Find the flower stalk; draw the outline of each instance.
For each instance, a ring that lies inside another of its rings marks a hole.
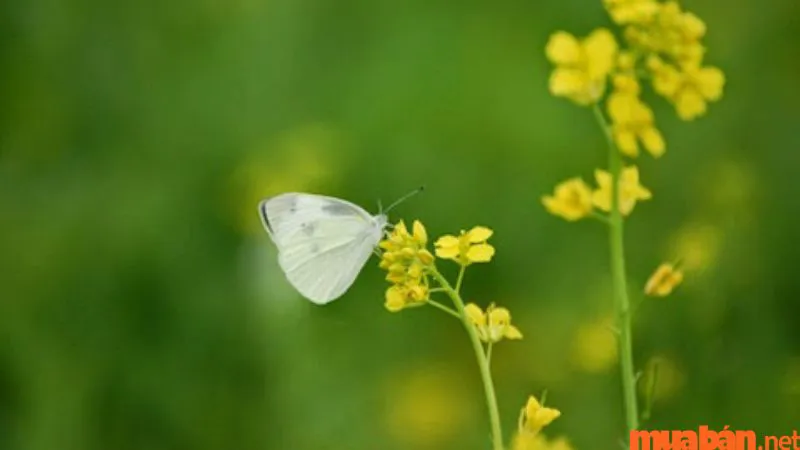
[[[497,400],[488,358],[476,329],[465,312],[465,305],[459,291],[463,273],[463,266],[458,279],[458,289],[452,287],[445,277],[433,266],[430,271],[431,275],[443,289],[453,302],[470,339],[478,363],[485,394],[491,429],[492,450],[504,450],[502,430]]]
[[[610,261],[614,302],[617,319],[618,339],[623,396],[627,432],[638,430],[639,422],[638,403],[636,393],[636,377],[633,358],[632,345],[632,316],[627,284],[624,249],[624,220],[619,208],[620,192],[620,179],[622,168],[622,159],[619,151],[616,147],[609,125],[602,112],[599,105],[595,104],[593,110],[597,121],[604,133],[608,144],[609,158],[609,170],[612,180],[611,210],[609,214],[609,239]]]

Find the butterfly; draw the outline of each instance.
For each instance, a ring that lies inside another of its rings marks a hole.
[[[315,304],[324,305],[341,297],[352,285],[382,238],[388,225],[387,212],[402,201],[421,190],[421,187],[393,203],[386,211],[373,215],[354,203],[334,197],[305,193],[285,193],[262,200],[259,205],[259,213],[265,229],[278,250],[278,263],[290,284],[302,295]]]

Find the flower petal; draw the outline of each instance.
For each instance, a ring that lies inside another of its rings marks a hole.
[[[639,185],[639,171],[637,166],[632,165],[623,168],[622,173],[620,179],[620,183],[624,185],[635,186]]]
[[[556,68],[552,73],[549,79],[549,89],[551,94],[555,96],[569,96],[573,95],[577,92],[585,91],[587,88],[587,80],[585,74],[581,71],[576,69],[560,68]]]
[[[702,95],[697,91],[691,88],[682,90],[677,96],[675,100],[675,105],[679,118],[686,121],[692,120],[702,115],[706,112],[706,102]]]
[[[648,200],[652,198],[652,194],[650,190],[640,185],[637,190],[636,193],[636,199],[639,200]]]
[[[489,318],[489,324],[493,326],[504,326],[510,324],[511,318],[509,310],[505,308],[493,308],[488,312]]]
[[[413,235],[414,239],[422,245],[426,245],[428,237],[425,228],[421,222],[416,219],[413,223]]]
[[[504,337],[507,339],[512,340],[518,340],[523,338],[522,334],[518,328],[512,325],[508,325],[508,326],[505,331]]]
[[[443,259],[456,259],[459,255],[459,250],[458,246],[450,246],[448,247],[436,247],[435,252],[436,256]]]
[[[473,303],[469,303],[464,307],[464,312],[466,316],[470,321],[472,323],[477,326],[484,326],[486,323],[486,318],[484,313],[480,307]]]
[[[706,34],[706,25],[701,19],[691,12],[685,12],[682,17],[682,29],[688,42],[701,39]]]
[[[603,211],[608,212],[611,210],[611,194],[610,187],[606,188],[601,188],[594,191],[592,196],[592,200],[595,207]]]
[[[580,45],[575,36],[563,31],[559,31],[551,35],[545,50],[547,58],[553,63],[559,65],[568,65],[577,64],[580,58]]]
[[[636,94],[615,92],[615,93],[609,96],[606,105],[609,117],[614,124],[623,125],[627,125],[636,121],[637,109],[638,105],[640,102]]]
[[[391,312],[396,312],[401,310],[405,305],[405,294],[402,289],[398,286],[393,286],[388,288],[385,294],[385,308]]]
[[[600,169],[595,169],[595,178],[597,183],[600,188],[610,188],[612,180],[610,173],[604,170]]]
[[[648,127],[640,132],[639,136],[648,152],[655,158],[661,157],[665,152],[665,143],[663,137],[659,131],[659,130],[654,127]]]
[[[599,28],[590,33],[583,42],[583,47],[585,51],[589,76],[593,79],[605,78],[614,66],[617,49],[617,43],[612,33],[608,30],[604,28]]]
[[[495,248],[488,244],[478,244],[470,247],[466,254],[467,259],[471,262],[489,262],[495,253]]]
[[[639,153],[638,145],[634,133],[621,127],[615,127],[614,134],[614,140],[621,153],[631,157],[637,157]]]
[[[406,237],[410,236],[404,221],[401,220],[401,221],[396,224],[394,228],[394,234],[395,234],[402,237]]]
[[[433,255],[426,249],[423,249],[419,251],[418,250],[417,257],[423,265],[428,265],[432,263],[434,259]]]
[[[457,247],[459,244],[459,240],[457,237],[450,235],[443,235],[433,244],[437,247]]]
[[[704,67],[697,73],[696,80],[698,88],[703,96],[704,97],[709,100],[717,100],[722,96],[722,92],[725,81],[724,73],[716,67]]]
[[[486,227],[480,226],[473,227],[467,234],[469,243],[478,243],[483,242],[487,240],[492,236],[493,232],[492,230]]]

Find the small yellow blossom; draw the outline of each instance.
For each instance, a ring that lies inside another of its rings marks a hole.
[[[477,226],[467,232],[461,231],[459,236],[446,235],[439,238],[435,243],[436,248],[435,253],[440,258],[453,260],[464,266],[474,263],[489,262],[495,253],[494,247],[485,242],[492,236],[493,231],[487,227]]]
[[[573,450],[573,448],[569,441],[564,437],[560,437],[550,440],[542,434],[519,433],[514,436],[512,441],[511,450]]]
[[[525,406],[521,411],[520,415],[519,428],[520,433],[537,434],[543,428],[551,423],[561,415],[561,412],[557,409],[545,407],[533,396],[530,396]]]
[[[659,3],[655,0],[604,0],[604,4],[614,22],[619,25],[623,25],[631,23],[648,23],[659,10]]]
[[[625,38],[632,47],[645,54],[662,54],[679,63],[694,62],[700,62],[706,50],[701,41],[706,32],[706,27],[703,21],[691,12],[682,11],[679,4],[673,0],[658,4],[658,9],[652,20],[637,24],[632,24],[625,29]]]
[[[710,66],[702,67],[696,63],[682,65],[679,69],[655,56],[648,59],[648,67],[653,75],[652,81],[653,89],[660,95],[666,98],[674,104],[678,116],[683,120],[689,121],[705,114],[708,102],[720,100],[725,82],[725,76],[720,69]]]
[[[387,289],[385,296],[385,308],[391,312],[397,312],[407,307],[421,304],[427,301],[429,293],[427,287],[418,283],[407,283],[405,284],[396,284]]]
[[[662,297],[668,296],[683,280],[683,275],[682,271],[678,270],[671,264],[663,263],[656,270],[647,281],[644,291],[646,295]]]
[[[593,209],[591,188],[581,179],[577,177],[565,181],[557,185],[555,188],[553,196],[543,196],[542,202],[547,210],[552,214],[563,218],[569,221],[575,221],[590,215]]]
[[[505,338],[512,340],[522,339],[522,334],[515,326],[511,325],[511,319],[510,312],[505,308],[500,308],[490,305],[485,312],[479,307],[473,303],[470,303],[465,306],[464,312],[469,320],[475,328],[481,340],[488,343],[495,343]]]
[[[580,42],[575,36],[563,31],[555,32],[550,38],[546,47],[546,56],[556,67],[552,73],[549,82],[550,91],[553,95],[567,98],[581,105],[589,105],[601,98],[605,90],[606,80],[614,65],[614,61],[617,50],[617,44],[612,34],[606,29],[601,28],[593,31],[584,39]]]
[[[620,151],[627,156],[634,157],[638,156],[639,150],[638,141],[641,141],[646,150],[656,157],[662,156],[665,151],[665,143],[663,137],[654,124],[654,116],[652,111],[639,97],[640,87],[635,77],[627,74],[619,74],[614,77],[615,91],[609,97],[607,101],[607,108],[611,123],[613,137]]]
[[[630,166],[623,169],[621,175],[619,182],[619,197],[618,204],[621,215],[626,216],[631,213],[635,206],[637,201],[650,199],[652,196],[651,192],[639,183],[639,174],[637,166]],[[595,206],[603,211],[610,212],[612,200],[611,194],[612,190],[612,178],[610,173],[599,169],[595,171],[595,173],[598,189],[593,192],[593,201]]]
[[[433,261],[433,256],[426,248],[428,238],[424,226],[418,221],[413,221],[412,232],[409,232],[403,221],[395,225],[388,237],[379,243],[379,247],[384,250],[379,266],[387,271],[386,279],[393,284],[385,292],[385,307],[391,312],[397,312],[407,307],[419,305],[427,301],[429,292],[426,271]]]

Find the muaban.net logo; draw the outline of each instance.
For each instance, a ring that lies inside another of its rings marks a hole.
[[[800,450],[800,436],[797,430],[793,430],[791,435],[775,436],[766,435],[759,438],[753,430],[729,430],[727,425],[720,431],[711,430],[706,426],[700,426],[698,431],[690,430],[657,430],[647,431],[643,430],[630,432],[630,450]]]

